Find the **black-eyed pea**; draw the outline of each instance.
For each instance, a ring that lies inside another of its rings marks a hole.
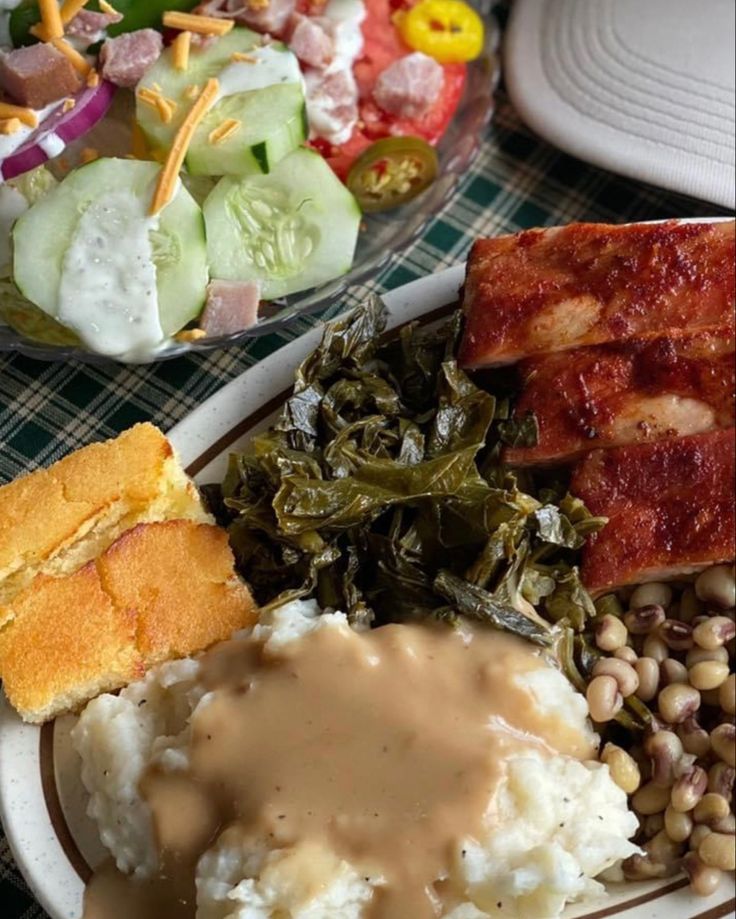
[[[654,783],[666,787],[672,786],[676,777],[675,768],[684,754],[682,743],[677,735],[670,731],[660,730],[648,735],[644,741],[644,748],[651,760],[652,771],[651,778]]]
[[[648,635],[644,640],[642,647],[642,656],[650,657],[655,660],[660,664],[669,657],[670,652],[668,646],[657,633]]]
[[[673,683],[688,683],[688,671],[684,664],[673,658],[667,658],[660,666],[660,675],[662,685],[669,685]]]
[[[692,634],[693,640],[699,647],[709,650],[721,647],[736,636],[736,623],[724,616],[712,616],[694,626]]]
[[[729,675],[729,669],[728,664],[715,661],[702,661],[692,666],[687,672],[687,678],[692,686],[697,689],[702,691],[719,689],[727,679]]]
[[[715,832],[722,833],[733,836],[736,835],[736,816],[731,812],[714,823],[711,828]]]
[[[601,675],[593,678],[587,688],[586,695],[591,718],[598,723],[604,723],[613,719],[623,706],[623,698],[616,679],[609,675]]]
[[[665,621],[666,615],[662,605],[653,604],[639,608],[629,610],[624,617],[624,622],[629,632],[633,635],[648,635],[654,631]]]
[[[689,813],[678,812],[668,805],[664,815],[664,827],[670,839],[678,843],[684,842],[689,838],[693,828],[693,821]]]
[[[681,595],[680,600],[679,617],[683,622],[691,623],[694,618],[703,612],[703,605],[697,596],[693,586],[688,586]]]
[[[695,806],[692,813],[693,820],[698,824],[703,824],[711,826],[730,814],[730,806],[728,801],[723,796],[708,791]]]
[[[696,580],[695,585],[696,594],[701,601],[714,604],[722,608],[730,608],[736,606],[736,581],[732,567],[725,565],[716,565],[702,572]]]
[[[670,650],[679,651],[684,651],[692,648],[694,643],[693,636],[693,628],[688,624],[675,619],[666,619],[659,627],[658,633]]]
[[[725,871],[733,871],[736,867],[736,847],[733,836],[720,833],[710,833],[699,845],[697,851],[699,857],[705,865]]]
[[[621,619],[611,614],[606,614],[595,622],[595,639],[597,647],[604,651],[612,652],[626,645],[628,638],[628,630]]]
[[[690,881],[690,888],[697,896],[706,897],[711,896],[719,887],[722,877],[722,872],[718,869],[707,866],[703,863],[695,852],[689,852],[682,861],[682,866]]]
[[[700,693],[691,686],[680,683],[674,683],[663,688],[659,693],[657,702],[660,715],[667,724],[677,724],[681,723],[691,716],[699,709],[701,702]]]
[[[696,664],[705,661],[716,661],[727,664],[729,660],[728,650],[723,646],[708,650],[695,646],[686,653],[685,664],[689,670]]]
[[[613,652],[613,656],[617,659],[623,660],[632,665],[634,665],[638,659],[638,656],[635,650],[629,646],[624,646],[617,649]]]
[[[625,661],[615,658],[601,658],[595,664],[592,672],[594,677],[601,676],[610,676],[615,679],[620,693],[625,698],[634,694],[638,688],[639,680],[636,671],[633,666]]]
[[[697,852],[698,847],[706,837],[712,833],[712,830],[707,826],[703,824],[694,826],[688,841],[688,845],[690,849]]]
[[[612,779],[626,794],[631,795],[641,786],[641,776],[639,768],[635,760],[623,748],[608,742],[603,749],[600,760],[608,766]]]
[[[632,806],[636,812],[645,816],[663,813],[669,803],[670,795],[670,789],[657,785],[651,781],[639,788],[632,797]]]
[[[639,686],[636,692],[637,697],[641,700],[645,702],[651,701],[657,694],[659,686],[660,674],[660,665],[654,658],[642,656],[633,665],[636,671],[639,681]]]
[[[665,609],[670,606],[673,596],[671,587],[667,583],[654,582],[650,582],[636,586],[629,599],[630,608],[635,610],[654,605],[659,606]]]
[[[708,772],[708,792],[717,793],[730,800],[734,790],[734,784],[736,780],[736,770],[724,762],[717,762],[711,766]]]
[[[725,723],[717,726],[710,734],[711,745],[714,753],[725,763],[733,769],[736,765],[736,729],[733,724]]]
[[[677,726],[677,733],[682,743],[686,753],[699,757],[704,757],[710,752],[711,746],[709,733],[701,726],[695,717],[690,717]]]
[[[708,775],[702,767],[694,765],[680,777],[676,780],[672,788],[670,802],[673,809],[680,812],[687,812],[692,810],[707,791]]]
[[[736,714],[736,674],[730,674],[723,683],[719,686],[719,704],[723,711],[731,715]]]

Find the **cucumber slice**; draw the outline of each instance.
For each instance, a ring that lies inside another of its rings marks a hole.
[[[354,197],[336,177],[324,159],[312,150],[301,148],[288,155],[268,176],[251,176],[239,179],[224,176],[206,200],[203,209],[206,223],[208,255],[212,277],[225,280],[261,281],[264,299],[274,299],[322,284],[347,272],[352,265],[361,215]]]
[[[246,29],[236,28],[203,50],[192,49],[188,69],[184,71],[176,70],[173,63],[173,50],[167,49],[137,87],[136,118],[150,145],[157,151],[167,151],[192,102],[190,91],[193,86],[201,86],[211,77],[219,78],[222,96],[207,114],[197,129],[188,150],[186,164],[192,175],[241,175],[269,172],[278,162],[306,139],[308,131],[302,78],[297,59],[284,45],[275,42],[263,47],[262,37]],[[142,89],[158,91],[177,106],[169,124],[163,122],[156,108],[141,100]],[[210,143],[210,134],[229,118],[238,124],[235,133],[219,143]],[[233,55],[246,54],[250,60],[233,60]]]
[[[32,206],[16,223],[13,231],[14,253],[14,280],[22,294],[51,317],[58,318],[65,259],[85,214],[104,209],[105,202],[112,196],[124,196],[128,202],[138,202],[138,211],[145,215],[160,168],[156,163],[118,159],[100,159],[71,173],[63,182]],[[203,220],[201,210],[184,187],[180,187],[172,202],[161,212],[157,226],[149,230],[161,329],[168,337],[199,315],[205,301],[208,278]],[[117,255],[121,265],[126,268],[123,239]],[[100,221],[101,233],[110,236],[112,231]],[[135,265],[130,264],[130,277],[135,277]],[[82,336],[84,329],[74,329]]]

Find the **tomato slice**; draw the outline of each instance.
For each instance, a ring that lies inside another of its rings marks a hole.
[[[356,160],[348,174],[347,185],[357,200],[364,212],[377,212],[399,206],[411,200],[427,188],[435,180],[439,169],[437,153],[431,145],[420,137],[389,137],[371,144]]]

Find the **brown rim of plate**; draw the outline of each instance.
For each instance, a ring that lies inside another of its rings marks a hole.
[[[92,876],[93,870],[82,854],[68,826],[59,795],[56,779],[54,755],[55,721],[43,724],[40,731],[39,758],[43,795],[51,824],[63,851],[78,877],[86,885]],[[187,466],[186,472],[192,477],[196,475],[224,451],[277,409],[293,391],[291,387],[279,393],[246,418],[239,422],[206,449]],[[603,919],[658,899],[687,886],[688,879],[681,877],[660,888],[592,913],[588,913],[578,919]],[[736,898],[727,901],[691,918],[694,919],[719,919],[733,913],[736,906]],[[459,304],[453,303],[438,308],[419,317],[416,321],[423,326],[448,316]],[[406,322],[394,327],[386,334],[393,334],[410,323]]]

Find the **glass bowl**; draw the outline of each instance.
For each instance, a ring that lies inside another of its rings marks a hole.
[[[189,353],[200,353],[241,344],[249,339],[272,333],[290,325],[295,318],[325,308],[341,297],[348,288],[377,273],[392,256],[408,248],[422,232],[429,220],[443,208],[477,155],[494,108],[494,95],[500,75],[499,46],[499,28],[491,13],[491,0],[474,0],[473,5],[482,15],[486,24],[486,40],[483,54],[468,66],[468,77],[463,98],[446,134],[437,147],[440,165],[439,177],[432,186],[410,203],[382,214],[364,215],[353,266],[348,273],[328,283],[268,305],[269,315],[250,328],[230,336],[205,338],[189,343],[173,341],[151,358],[149,362],[171,359]],[[15,351],[36,359],[54,361],[74,360],[90,363],[109,363],[112,359],[77,346],[39,342],[4,324],[0,318],[0,351]]]

